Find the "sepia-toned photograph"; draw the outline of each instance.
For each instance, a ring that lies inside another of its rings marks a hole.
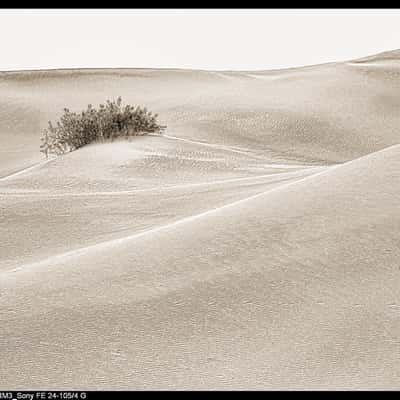
[[[0,399],[56,400],[93,398],[93,392],[178,391],[400,391],[400,9],[109,9],[0,9]]]

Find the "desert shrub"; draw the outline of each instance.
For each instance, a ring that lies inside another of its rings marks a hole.
[[[119,137],[125,137],[143,135],[151,133],[161,133],[166,127],[158,124],[157,120],[158,114],[153,114],[145,108],[123,105],[121,96],[115,101],[107,100],[106,104],[100,104],[98,110],[89,104],[86,110],[79,113],[72,112],[65,107],[63,114],[55,124],[49,121],[48,127],[43,133],[41,139],[42,143],[39,150],[44,153],[46,157],[50,154],[60,155],[77,149],[95,141],[100,141],[113,140]]]

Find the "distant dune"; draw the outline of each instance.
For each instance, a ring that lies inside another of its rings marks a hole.
[[[146,105],[159,114],[162,122],[168,125],[168,131],[179,136],[221,144],[250,146],[259,149],[272,151],[299,159],[314,159],[333,162],[350,160],[397,143],[400,114],[398,109],[400,88],[400,62],[399,51],[383,54],[379,69],[374,64],[366,69],[361,63],[336,63],[305,68],[266,72],[215,72],[188,70],[157,70],[135,69],[107,70],[66,70],[0,73],[0,134],[8,140],[2,151],[16,151],[11,155],[7,154],[8,161],[0,163],[0,171],[9,172],[20,156],[25,160],[28,155],[20,154],[18,150],[31,151],[37,158],[40,130],[47,125],[47,120],[56,118],[65,106],[78,111],[88,103],[96,104],[120,95],[129,103]],[[379,55],[372,59],[379,62]]]
[[[0,235],[2,239],[0,258],[0,388],[20,389],[400,389],[400,366],[398,362],[400,293],[400,146],[399,141],[400,59],[398,51],[354,61],[279,71],[223,72],[172,70],[76,70],[1,73],[0,78]],[[105,144],[94,144],[46,163],[38,150],[40,130],[65,107],[78,110],[90,102],[97,103],[121,95],[127,103],[146,105],[160,115],[160,122],[168,126],[165,137],[152,136]]]

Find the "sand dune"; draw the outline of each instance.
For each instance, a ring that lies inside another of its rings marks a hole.
[[[174,70],[92,70],[0,73],[0,355],[0,388],[21,389],[400,389],[400,368],[398,363],[400,292],[399,270],[400,190],[400,160],[398,99],[400,62],[398,51],[354,61],[280,71],[220,72]],[[148,105],[169,126],[165,136],[138,137],[133,140],[91,145],[48,162],[38,153],[39,130],[65,106],[75,109],[120,94],[128,102]]]
[[[193,143],[181,142],[175,143],[168,139],[157,137],[142,138],[129,142],[122,142],[89,146],[81,150],[13,174],[0,180],[0,201],[4,211],[0,232],[4,238],[2,248],[1,270],[29,261],[98,243],[148,229],[250,196],[266,189],[313,174],[328,167],[281,165],[271,167],[267,159],[254,158],[211,147],[211,151]]]
[[[399,283],[398,272],[399,188],[391,178],[398,175],[400,164],[400,146],[391,148],[276,189],[268,190],[249,199],[147,234],[133,236],[124,241],[110,243],[57,259],[52,259],[2,274],[2,302],[6,317],[2,326],[7,368],[1,371],[7,386],[96,388],[352,388],[398,388],[397,348]],[[21,352],[20,339],[25,343]],[[41,374],[31,374],[32,368]],[[33,364],[23,363],[28,358]]]
[[[72,70],[0,73],[0,134],[5,140],[0,165],[0,176],[8,174],[16,162],[18,170],[23,159],[29,166],[33,158],[38,158],[39,133],[49,119],[55,119],[65,106],[77,111],[89,103],[96,104],[121,95],[128,103],[146,105],[160,115],[161,121],[167,125],[169,135],[225,145],[244,147],[269,153],[285,159],[306,160],[318,163],[347,161],[398,143],[397,127],[400,123],[398,109],[400,58],[397,52],[386,53],[380,62],[380,68],[366,66],[361,63],[336,63],[313,67],[278,71],[242,72],[219,72],[184,70],[150,70],[132,69],[110,70]],[[4,150],[8,151],[6,160]]]

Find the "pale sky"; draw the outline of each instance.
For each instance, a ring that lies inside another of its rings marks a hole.
[[[187,68],[217,70],[252,70],[284,68],[357,58],[388,50],[400,48],[400,10],[215,10],[115,10],[56,10],[0,10],[0,70],[99,67]]]

